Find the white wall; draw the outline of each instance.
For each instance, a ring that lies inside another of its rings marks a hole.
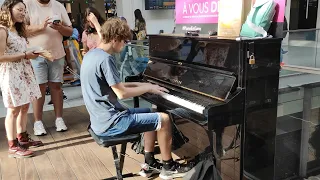
[[[134,10],[136,9],[140,9],[144,18],[145,18],[147,26],[147,33],[150,34],[158,34],[161,29],[166,33],[171,33],[174,27],[174,10],[145,10],[145,1],[143,0],[117,0],[117,10],[118,16],[124,16],[127,20],[129,25],[133,30],[134,26]]]

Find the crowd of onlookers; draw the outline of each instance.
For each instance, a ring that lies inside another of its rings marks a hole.
[[[62,117],[63,109],[63,100],[66,96],[64,95],[61,87],[66,65],[68,66],[69,70],[76,74],[80,74],[80,67],[75,67],[75,60],[79,66],[82,62],[82,56],[92,49],[96,48],[100,41],[100,34],[101,26],[106,20],[95,8],[89,7],[85,10],[83,22],[83,32],[79,33],[79,30],[75,26],[75,21],[62,4],[55,0],[5,0],[1,6],[0,19],[1,42],[0,71],[1,76],[0,82],[4,105],[8,109],[5,123],[9,145],[9,153],[13,156],[31,156],[33,152],[19,145],[23,142],[30,145],[42,145],[41,141],[33,141],[26,131],[26,118],[30,102],[33,106],[34,122],[34,135],[44,135],[47,133],[42,122],[43,107],[46,93],[51,93],[51,103],[53,104],[56,117],[56,131],[66,131],[67,127]],[[135,10],[136,21],[134,30],[131,31],[133,35],[139,39],[146,38],[146,25],[140,10]],[[82,52],[74,56],[74,52],[66,51],[70,45],[70,40],[79,43],[71,48],[77,48],[75,52]],[[44,51],[50,52],[50,57],[46,56]],[[123,17],[122,20],[127,21]]]

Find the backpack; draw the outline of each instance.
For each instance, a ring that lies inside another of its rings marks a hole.
[[[201,161],[183,177],[183,180],[222,180],[222,178],[221,176],[215,167],[215,166],[212,160],[209,159]]]
[[[256,0],[255,4],[254,5],[251,9],[247,17],[246,21],[242,26],[240,34],[240,36],[248,37],[252,38],[257,37],[266,37],[268,36],[267,32],[269,29],[276,11],[275,7],[277,3],[272,0]]]

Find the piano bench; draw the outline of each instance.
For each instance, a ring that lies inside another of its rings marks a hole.
[[[112,149],[113,156],[116,169],[117,177],[113,177],[105,179],[106,180],[111,180],[115,179],[122,180],[127,177],[131,177],[135,176],[131,173],[126,174],[122,174],[126,149],[127,143],[136,141],[140,139],[140,134],[135,134],[122,136],[116,137],[111,137],[99,136],[95,134],[89,124],[88,129],[88,131],[97,144],[103,147],[107,148],[111,147]],[[121,144],[120,159],[117,150],[116,145],[118,145]]]

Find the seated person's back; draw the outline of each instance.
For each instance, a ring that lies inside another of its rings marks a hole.
[[[119,75],[117,71],[115,63],[115,59],[110,55],[99,48],[90,50],[84,57],[83,62],[81,69],[81,83],[85,83],[81,87],[84,101],[90,115],[91,123],[91,127],[96,134],[102,133],[112,125],[112,124],[117,122],[119,116],[125,113],[124,109],[118,101],[116,94],[112,91],[111,86],[121,82]]]

